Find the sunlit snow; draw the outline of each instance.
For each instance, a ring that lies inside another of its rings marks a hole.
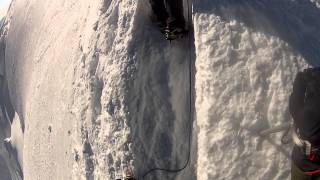
[[[254,1],[240,0],[204,0],[198,1],[184,0],[184,14],[190,27],[189,36],[169,43],[155,24],[148,0],[13,0],[1,31],[0,56],[0,73],[4,90],[1,102],[10,112],[10,103],[14,107],[8,116],[1,114],[1,127],[0,140],[10,136],[15,153],[11,160],[2,143],[0,147],[0,163],[0,168],[7,177],[9,172],[18,179],[20,166],[26,180],[59,179],[113,179],[122,175],[126,168],[131,168],[139,180],[145,173],[154,168],[180,169],[190,157],[187,168],[178,173],[155,171],[147,175],[145,179],[205,180],[244,179],[281,180],[290,179],[291,145],[281,145],[281,132],[264,138],[259,135],[260,131],[291,120],[288,111],[288,99],[295,74],[305,66],[320,66],[320,18],[319,0],[258,0]],[[190,124],[192,128],[191,141],[189,145]]]
[[[11,0],[0,0],[0,16],[2,19],[3,15],[4,17],[10,4]]]

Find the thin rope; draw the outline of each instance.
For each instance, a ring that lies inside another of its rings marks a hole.
[[[189,110],[188,108],[189,114],[189,127],[188,146],[188,153],[186,161],[182,167],[180,168],[175,169],[157,168],[158,167],[150,169],[146,172],[143,174],[142,179],[143,179],[148,175],[155,171],[163,171],[169,173],[177,173],[185,169],[188,165],[190,161],[191,153],[191,145],[192,135],[193,115],[193,106],[192,104],[193,100],[192,87],[193,83],[192,76],[193,72],[192,63],[191,44],[191,39],[190,32],[189,32],[188,36],[189,54],[189,99]],[[188,12],[187,10],[188,20],[189,31],[193,30],[191,28],[191,23],[190,4],[189,0],[187,0]]]

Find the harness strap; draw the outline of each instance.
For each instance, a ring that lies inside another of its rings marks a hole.
[[[294,144],[301,148],[304,152],[305,155],[309,157],[317,151],[320,149],[317,147],[312,146],[312,145],[309,141],[305,140],[302,139],[298,134],[298,129],[294,128],[293,132],[292,133],[292,137]],[[313,157],[312,159],[314,159]]]
[[[302,141],[299,137],[297,133],[295,127],[294,130],[292,132],[292,136],[294,144],[301,148],[303,148],[304,145]]]
[[[308,156],[310,156],[312,148],[311,143],[308,141],[304,141],[305,147],[305,154]]]

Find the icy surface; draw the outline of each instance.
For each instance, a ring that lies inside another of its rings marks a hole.
[[[0,139],[10,135],[17,150],[17,163],[8,166],[11,172],[19,164],[23,167],[25,180],[59,179],[113,179],[120,176],[126,168],[132,168],[138,180],[153,168],[178,169],[184,166],[191,150],[190,163],[181,173],[169,173],[153,170],[145,179],[205,180],[220,179],[290,179],[290,157],[291,145],[284,146],[280,144],[281,133],[267,137],[258,136],[260,131],[290,120],[287,105],[292,82],[297,71],[308,65],[320,66],[320,46],[319,0],[261,0],[257,1],[233,0],[200,0],[194,2],[191,15],[191,1],[184,0],[184,13],[190,27],[190,36],[171,43],[167,42],[154,24],[148,0],[54,0],[13,0],[6,18],[5,34],[0,37],[5,38],[6,50],[0,54],[5,56],[5,73],[0,69],[1,75],[7,78],[11,102],[14,109],[10,134],[0,134]],[[189,144],[190,124],[194,130]],[[6,153],[0,145],[0,153],[6,158]],[[6,160],[7,165],[13,162]]]

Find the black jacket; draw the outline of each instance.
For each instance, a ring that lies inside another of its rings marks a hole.
[[[311,143],[313,147],[320,147],[320,88],[320,68],[309,68],[297,74],[293,84],[293,90],[289,100],[289,110],[293,118],[295,126],[301,139],[307,140]],[[316,170],[320,169],[320,156],[317,154],[313,154],[313,157],[307,157],[301,148],[297,147],[294,147],[292,155],[293,161],[300,169],[306,172],[312,172]]]

